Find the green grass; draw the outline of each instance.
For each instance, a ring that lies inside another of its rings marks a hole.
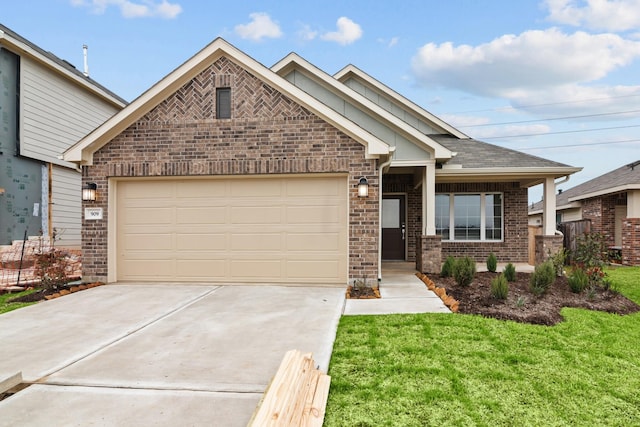
[[[34,290],[29,290],[18,293],[0,294],[0,314],[4,313],[20,308],[30,305],[34,304],[33,302],[27,303],[11,303],[7,302],[7,301],[17,297],[29,294],[34,292]]]
[[[479,316],[442,314],[371,316],[345,316],[340,321],[329,371],[332,380],[324,426],[496,426],[623,426],[640,425],[640,314],[621,316],[579,309],[563,309],[564,322],[552,327],[530,325],[484,318]],[[607,271],[617,290],[640,303],[640,268],[619,268]]]

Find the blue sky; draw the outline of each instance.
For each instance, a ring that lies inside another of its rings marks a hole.
[[[219,35],[268,67],[293,51],[332,75],[348,64],[354,64],[403,95],[477,139],[585,169],[559,188],[571,187],[640,158],[640,0],[539,0],[305,1],[253,1],[217,2],[194,0],[37,0],[4,2],[0,22],[37,45],[83,69],[82,45],[87,43],[90,76],[130,102]],[[530,202],[539,200],[542,193],[539,187],[530,190]]]

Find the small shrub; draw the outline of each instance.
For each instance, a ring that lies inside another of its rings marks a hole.
[[[600,233],[586,233],[579,236],[576,240],[576,248],[572,255],[572,261],[587,268],[592,267],[602,267],[608,258],[608,247],[606,237]]]
[[[516,279],[516,270],[515,266],[511,263],[508,263],[505,267],[503,272],[508,282],[514,282]]]
[[[556,271],[554,266],[552,262],[548,261],[536,266],[530,280],[530,288],[531,292],[538,296],[539,296],[546,292],[549,287],[553,284],[556,278]]]
[[[589,284],[589,277],[583,269],[579,268],[574,268],[573,272],[568,276],[567,280],[570,288],[572,292],[577,293],[581,293]]]
[[[459,286],[466,286],[470,285],[475,275],[476,271],[476,263],[471,257],[466,256],[456,260],[454,267],[453,275],[456,282]]]
[[[555,270],[558,277],[562,277],[564,274],[564,268],[567,257],[567,253],[565,249],[561,248],[560,250],[553,254],[549,251],[548,259],[553,265]]]
[[[442,267],[440,275],[442,277],[451,277],[453,274],[454,266],[455,262],[455,258],[451,256],[448,256],[442,266]]]
[[[487,270],[490,272],[495,273],[497,269],[497,258],[493,252],[491,252],[486,261]]]
[[[525,306],[527,302],[526,298],[523,296],[519,296],[517,299],[516,303],[516,307],[521,308]]]
[[[508,294],[508,284],[507,280],[504,275],[505,274],[501,274],[494,278],[491,283],[491,294],[493,298],[500,299],[506,299]]]

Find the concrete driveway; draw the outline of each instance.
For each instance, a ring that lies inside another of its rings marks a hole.
[[[118,284],[98,287],[0,315],[0,381],[21,371],[25,382],[36,383],[0,402],[0,426],[218,426],[245,426],[286,351],[293,349],[311,352],[323,371],[327,369],[337,326],[344,304],[344,289],[340,287],[231,286],[172,284]]]

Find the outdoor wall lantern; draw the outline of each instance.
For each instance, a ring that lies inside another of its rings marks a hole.
[[[82,192],[82,200],[85,201],[96,201],[97,195],[97,184],[93,183],[88,183],[83,187]]]
[[[358,197],[367,197],[368,195],[368,189],[369,183],[368,185],[368,181],[364,176],[359,179],[358,188]]]

